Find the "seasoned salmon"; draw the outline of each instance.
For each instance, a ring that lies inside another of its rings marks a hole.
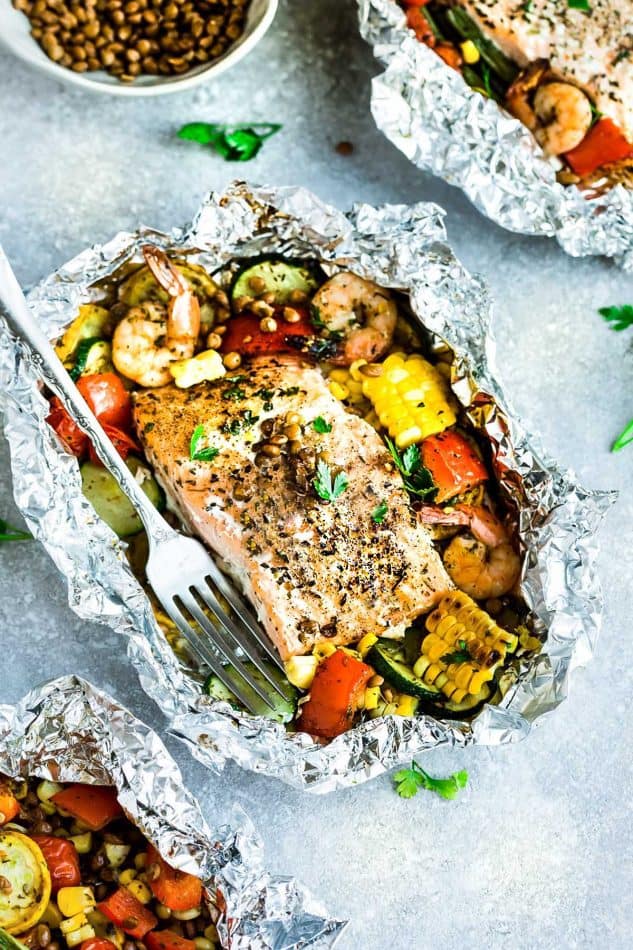
[[[591,0],[589,12],[573,8],[564,0],[460,0],[459,5],[463,7],[483,32],[491,38],[509,58],[522,67],[539,59],[549,59],[553,71],[586,91],[594,100],[597,110],[614,121],[629,141],[633,143],[633,5],[630,0]]]
[[[203,539],[242,588],[283,659],[310,651],[319,640],[341,645],[359,640],[366,632],[399,637],[415,618],[431,609],[446,590],[453,587],[428,532],[409,505],[402,481],[378,433],[364,420],[350,413],[333,397],[319,369],[293,357],[259,357],[243,372],[185,390],[171,385],[135,393],[135,420],[138,436],[164,490],[190,530]],[[320,497],[314,483],[319,462],[321,492],[334,495],[347,478],[347,487],[330,501]],[[301,426],[301,434],[289,430],[293,440],[284,442],[289,424]],[[196,433],[194,453],[209,460],[191,460],[191,438]]]

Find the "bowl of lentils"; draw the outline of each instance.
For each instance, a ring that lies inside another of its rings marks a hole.
[[[206,81],[239,62],[263,37],[275,16],[278,0],[0,0],[0,42],[21,59],[57,79],[95,91],[124,96],[150,96],[179,91]]]

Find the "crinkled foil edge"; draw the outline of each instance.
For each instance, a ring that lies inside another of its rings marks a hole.
[[[45,421],[47,406],[38,389],[30,356],[5,332],[0,335],[0,368],[16,500],[31,530],[41,540],[68,581],[70,605],[82,618],[104,622],[128,637],[128,654],[143,687],[170,720],[170,730],[187,743],[197,759],[218,770],[231,758],[243,767],[313,792],[324,792],[362,782],[439,745],[497,744],[522,740],[533,721],[565,699],[572,668],[590,658],[600,625],[601,591],[593,566],[597,550],[596,529],[614,495],[584,491],[571,475],[543,457],[503,399],[494,371],[494,344],[489,325],[491,302],[483,282],[466,271],[447,247],[441,209],[431,204],[371,206],[360,204],[344,215],[301,188],[254,188],[236,181],[224,194],[209,194],[190,226],[164,234],[146,228],[118,235],[106,245],[89,248],[38,285],[29,296],[31,306],[52,339],[72,320],[79,302],[95,298],[90,286],[114,272],[149,240],[171,250],[198,249],[192,258],[213,269],[234,256],[268,252],[319,257],[325,266],[348,266],[383,285],[407,290],[424,327],[455,351],[453,390],[493,448],[501,488],[520,511],[520,531],[528,553],[522,592],[532,611],[535,627],[547,641],[542,654],[516,666],[514,683],[500,706],[486,707],[472,723],[441,722],[426,716],[413,719],[391,717],[365,722],[323,747],[303,734],[290,735],[278,724],[237,713],[226,704],[208,700],[179,664],[156,623],[149,602],[127,565],[122,545],[82,497],[77,461],[65,453]]]
[[[525,234],[553,236],[571,256],[602,255],[613,257],[624,270],[633,270],[633,192],[619,185],[598,198],[587,200],[576,187],[564,187],[556,181],[554,169],[529,131],[495,103],[474,91],[431,50],[414,37],[396,0],[358,0],[360,32],[386,70],[372,80],[371,110],[379,130],[419,168],[429,171],[462,189],[477,208],[504,228]]]
[[[208,901],[223,947],[239,950],[281,950],[333,947],[346,923],[332,919],[310,894],[293,879],[270,875],[262,866],[262,848],[252,824],[241,808],[235,807],[231,817],[232,825],[210,830],[197,803],[183,784],[180,771],[157,735],[111,698],[81,678],[72,675],[59,678],[33,690],[15,706],[0,705],[0,771],[13,777],[38,777],[65,782],[78,782],[116,786],[119,802],[130,819],[173,865],[202,878]]]

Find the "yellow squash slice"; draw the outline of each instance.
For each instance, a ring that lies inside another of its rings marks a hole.
[[[37,924],[47,908],[51,893],[51,877],[40,847],[26,835],[10,830],[0,830],[0,874],[4,884],[0,889],[0,927],[10,934],[22,933]]]

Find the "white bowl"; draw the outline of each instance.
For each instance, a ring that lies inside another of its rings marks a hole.
[[[30,25],[26,16],[12,7],[11,0],[0,0],[0,42],[22,60],[59,81],[96,92],[128,97],[141,96],[153,96],[177,92],[201,84],[220,74],[234,65],[250,52],[264,35],[272,23],[278,7],[278,0],[251,0],[243,34],[223,55],[213,62],[200,65],[185,73],[175,76],[140,76],[132,83],[122,83],[105,72],[77,73],[50,60],[30,34]]]

